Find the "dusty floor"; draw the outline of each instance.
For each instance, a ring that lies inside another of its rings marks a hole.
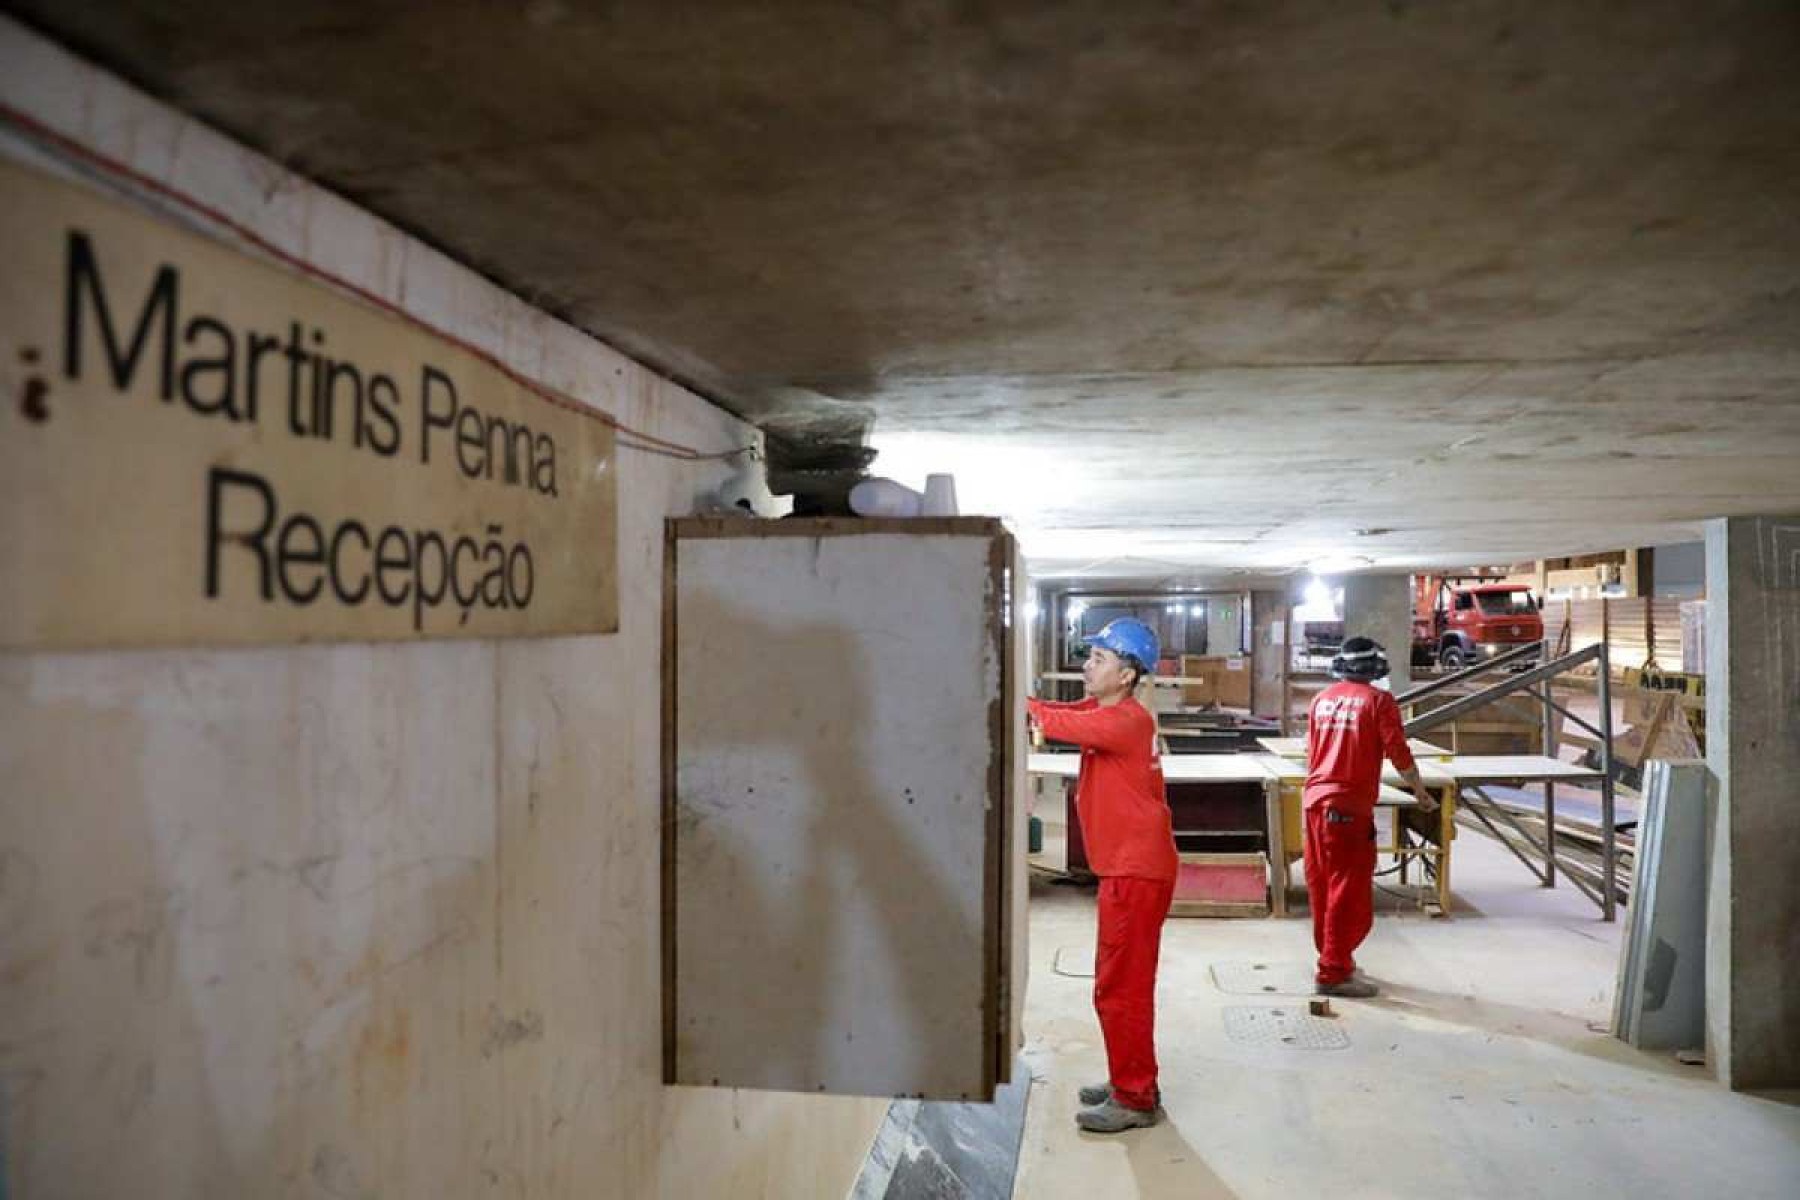
[[[1109,1138],[1080,1133],[1073,1124],[1076,1086],[1105,1077],[1104,1055],[1090,1005],[1091,980],[1057,973],[1057,950],[1068,968],[1091,954],[1093,892],[1034,883],[1026,1053],[1035,1074],[1015,1195],[1023,1200],[1320,1196],[1336,1198],[1563,1197],[1729,1197],[1733,1200],[1800,1196],[1800,1094],[1757,1097],[1726,1092],[1702,1069],[1634,1051],[1589,1026],[1609,1018],[1619,932],[1572,890],[1544,891],[1493,842],[1468,832],[1457,842],[1455,919],[1431,921],[1388,900],[1358,961],[1386,990],[1380,1001],[1333,1001],[1346,1049],[1245,1045],[1226,1036],[1226,1008],[1305,1007],[1304,999],[1225,994],[1212,979],[1214,963],[1306,964],[1312,959],[1307,920],[1171,920],[1165,930],[1159,991],[1158,1044],[1167,1120],[1155,1128]]]

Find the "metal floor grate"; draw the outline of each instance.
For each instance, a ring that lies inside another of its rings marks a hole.
[[[1213,980],[1220,991],[1234,995],[1312,996],[1315,990],[1314,969],[1310,964],[1286,962],[1258,962],[1236,961],[1213,963],[1210,969]]]
[[[1349,1036],[1335,1020],[1317,1017],[1295,1007],[1255,1006],[1227,1006],[1223,1011],[1227,1036],[1236,1043],[1257,1046],[1290,1046],[1301,1049],[1330,1050],[1349,1048]]]

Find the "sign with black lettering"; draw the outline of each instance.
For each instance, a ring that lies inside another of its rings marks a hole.
[[[617,629],[615,440],[611,426],[591,412],[538,396],[497,368],[395,316],[100,194],[15,165],[0,165],[0,645],[14,649],[514,636],[608,632]]]

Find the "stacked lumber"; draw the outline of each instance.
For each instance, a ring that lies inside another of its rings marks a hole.
[[[1542,610],[1546,638],[1557,655],[1571,653],[1606,640],[1611,663],[1616,667],[1640,667],[1653,662],[1671,670],[1679,670],[1684,660],[1682,602],[1677,599],[1656,599],[1640,597],[1552,601]]]

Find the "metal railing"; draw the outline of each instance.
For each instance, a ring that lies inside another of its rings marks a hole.
[[[1466,682],[1483,674],[1521,662],[1531,661],[1545,652],[1545,642],[1527,643],[1489,659],[1447,675],[1430,680],[1396,696],[1396,701],[1404,708],[1410,704],[1460,683]]]
[[[1597,889],[1569,870],[1563,876],[1600,906],[1605,921],[1614,920],[1617,901],[1617,859],[1609,657],[1604,642],[1552,660],[1547,658],[1548,644],[1536,642],[1455,674],[1430,682],[1396,697],[1403,710],[1460,682],[1465,682],[1538,654],[1548,660],[1522,671],[1513,671],[1504,678],[1405,721],[1405,735],[1415,738],[1512,694],[1523,693],[1539,699],[1542,706],[1542,753],[1555,758],[1554,712],[1589,731],[1599,740],[1601,881]],[[1543,781],[1545,839],[1540,843],[1505,809],[1474,785],[1466,789],[1485,804],[1464,806],[1546,885],[1554,888],[1557,875],[1554,781]],[[1590,662],[1597,663],[1599,726],[1579,717],[1553,698],[1551,680]],[[1493,825],[1493,817],[1506,822],[1523,844],[1541,856],[1541,869]]]

